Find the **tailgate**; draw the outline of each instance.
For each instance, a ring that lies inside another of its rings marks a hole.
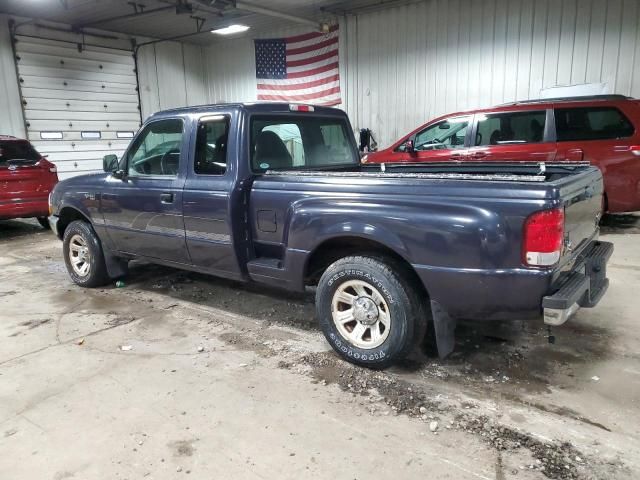
[[[603,187],[602,176],[598,170],[593,169],[587,173],[575,176],[571,182],[559,190],[565,210],[565,227],[563,257],[563,263],[577,256],[589,243],[598,234],[600,217],[602,213],[603,199]]]
[[[15,201],[27,201],[35,199],[47,198],[48,194],[54,185],[53,177],[48,170],[36,163],[28,165],[0,165],[0,202]]]

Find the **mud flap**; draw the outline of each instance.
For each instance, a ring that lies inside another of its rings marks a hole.
[[[456,320],[450,317],[446,310],[440,306],[440,305],[437,301],[431,300],[431,306],[438,353],[439,357],[442,359],[446,357],[454,350],[455,344],[455,334]]]
[[[103,254],[107,271],[108,276],[113,280],[127,275],[128,271],[128,263],[127,261],[113,255],[109,249],[103,247]]]

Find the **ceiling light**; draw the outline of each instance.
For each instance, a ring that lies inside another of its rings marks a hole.
[[[224,35],[228,35],[232,34],[241,33],[247,31],[250,27],[243,25],[238,24],[234,24],[226,27],[212,30],[211,32],[215,34]]]

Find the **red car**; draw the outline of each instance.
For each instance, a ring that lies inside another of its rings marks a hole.
[[[48,196],[58,181],[56,166],[38,153],[28,141],[10,136],[0,136],[0,220],[35,217],[44,228],[50,228],[47,219],[49,214],[48,207]]]
[[[538,162],[587,160],[601,169],[604,177],[606,210],[610,212],[640,211],[640,100],[618,95],[522,101],[490,108],[457,113],[440,117],[420,127],[386,149],[366,155],[362,162],[371,163],[461,161],[517,161]]]

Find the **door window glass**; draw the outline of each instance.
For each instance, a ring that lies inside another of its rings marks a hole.
[[[255,171],[316,168],[338,166],[353,166],[360,163],[354,148],[352,133],[346,128],[346,124],[342,118],[324,118],[297,116],[293,117],[285,116],[277,116],[271,117],[257,116],[252,119],[251,128],[251,142],[252,166]]]
[[[475,144],[477,146],[516,144],[537,143],[543,141],[546,118],[546,111],[542,110],[540,111],[530,111],[489,114],[479,115]]]
[[[148,175],[173,176],[177,175],[178,171],[183,132],[183,121],[179,119],[161,120],[148,124],[137,138],[128,153],[128,175],[133,176],[144,176]]]
[[[421,151],[464,148],[465,138],[469,123],[470,117],[458,117],[454,118],[450,118],[429,126],[415,135],[414,140],[414,150]],[[403,143],[396,151],[405,151],[406,147]]]
[[[587,107],[585,108],[570,108],[556,109],[554,111],[558,141],[591,140],[625,138],[633,135],[634,131],[634,127],[629,121],[618,109],[610,107]]]
[[[201,121],[198,126],[195,155],[194,170],[196,174],[211,175],[222,175],[226,172],[227,162],[227,145],[229,129],[229,118],[224,116],[219,116]]]

